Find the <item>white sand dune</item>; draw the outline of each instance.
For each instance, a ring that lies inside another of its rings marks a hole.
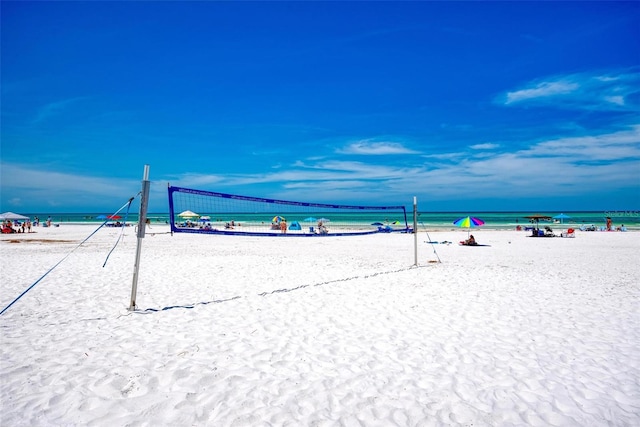
[[[467,236],[463,231],[419,233],[419,266],[414,266],[413,235],[392,234],[352,237],[280,238],[165,234],[169,229],[153,225],[143,243],[136,312],[128,311],[136,243],[133,227],[125,229],[125,236],[104,267],[102,266],[121,229],[101,229],[0,317],[0,426],[393,426],[640,426],[640,265],[638,232],[578,232],[576,238],[528,238],[524,232],[477,230],[476,240],[491,246],[474,248],[424,242],[459,241]],[[95,226],[65,225],[58,228],[38,228],[35,234],[2,236],[0,309],[5,307],[94,230]]]

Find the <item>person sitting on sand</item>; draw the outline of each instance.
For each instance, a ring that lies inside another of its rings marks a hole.
[[[467,245],[472,246],[477,245],[477,243],[473,235],[469,235],[471,236],[463,242],[463,245]]]
[[[328,234],[328,229],[324,225],[323,221],[318,221],[317,227],[318,231],[318,234]]]

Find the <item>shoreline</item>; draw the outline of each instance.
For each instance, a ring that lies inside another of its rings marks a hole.
[[[418,224],[418,234],[428,232],[469,232],[473,233],[492,232],[515,232],[523,234],[530,234],[531,230],[525,230],[525,226],[521,224],[516,224],[503,226],[486,226],[471,228],[469,229],[446,225],[441,226],[433,225],[422,226]],[[557,236],[571,228],[577,233],[592,233],[596,234],[603,233],[613,233],[640,232],[640,226],[636,227],[632,226],[625,226],[626,230],[603,230],[597,229],[592,231],[586,230],[581,230],[577,224],[565,224],[560,227],[559,224],[539,224],[539,229],[549,226]],[[65,222],[52,224],[51,229],[70,227],[85,227],[89,229],[95,230],[99,228],[104,228],[114,230],[118,230],[123,227],[119,227],[106,225],[101,227],[101,223],[93,223]],[[162,223],[147,225],[145,233],[152,233],[156,230],[162,230],[170,233],[170,225]],[[32,228],[32,232],[23,234],[37,234],[39,229],[44,231],[49,228],[40,226]],[[138,224],[129,222],[124,228],[129,229],[137,228]],[[2,237],[21,235],[24,233],[13,233],[11,234],[2,234]],[[515,229],[517,225],[521,226],[522,230]],[[223,230],[224,224],[217,226]],[[338,226],[341,230],[346,227]],[[241,227],[236,228],[241,232]],[[408,224],[411,228],[414,225]],[[373,233],[376,234],[386,234],[384,233]],[[526,225],[527,228],[532,226]]]

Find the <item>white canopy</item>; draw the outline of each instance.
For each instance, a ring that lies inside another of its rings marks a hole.
[[[187,210],[182,212],[177,216],[188,218],[189,217],[199,217],[200,215],[196,213],[189,210]]]
[[[1,214],[0,215],[0,220],[27,220],[30,218],[29,217],[11,212],[6,212]]]

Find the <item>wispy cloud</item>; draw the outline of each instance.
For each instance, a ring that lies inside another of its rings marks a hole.
[[[325,201],[364,199],[377,200],[383,193],[385,198],[403,197],[408,193],[420,193],[434,199],[451,199],[503,197],[545,197],[553,189],[554,194],[576,196],[606,192],[608,188],[627,188],[637,186],[640,174],[640,126],[634,126],[627,129],[606,133],[567,138],[561,138],[533,141],[525,148],[513,151],[499,151],[500,145],[491,143],[474,145],[467,151],[444,152],[439,156],[444,162],[434,158],[412,163],[406,162],[399,166],[394,165],[331,159],[301,160],[286,168],[268,174],[226,176],[222,184],[231,192],[244,186],[265,183],[280,183],[279,196],[286,199],[318,201],[326,195]]]
[[[574,162],[596,162],[611,161],[640,160],[640,125],[635,125],[628,129],[606,134],[602,134],[579,137],[571,137],[555,139],[542,142],[533,146],[529,149],[522,152],[522,155],[540,157],[567,157]]]
[[[470,146],[471,149],[476,150],[492,150],[498,148],[499,148],[500,144],[490,143],[484,143],[480,144],[477,144]]]
[[[124,203],[130,197],[135,195],[139,189],[140,185],[139,181],[114,178],[106,178],[54,171],[48,170],[40,165],[22,165],[2,162],[2,189],[7,198],[4,202],[10,206],[28,206],[36,204],[58,209],[80,205],[93,205],[97,207],[113,207],[120,202]]]
[[[509,151],[493,143],[480,144],[442,154],[440,158],[411,156],[400,164],[376,163],[377,157],[369,157],[367,162],[325,158],[306,158],[264,173],[199,174],[189,173],[167,177],[153,177],[151,209],[162,210],[167,208],[165,181],[179,186],[207,189],[237,194],[274,197],[289,200],[355,203],[378,204],[382,201],[408,200],[409,195],[417,195],[424,200],[441,201],[480,200],[484,198],[545,198],[552,194],[556,197],[579,197],[605,195],[612,189],[629,189],[630,206],[636,206],[640,179],[640,124],[620,130],[576,136],[532,141],[523,148]],[[3,203],[14,207],[30,199],[63,209],[78,200],[89,206],[114,206],[139,189],[139,181],[104,178],[66,173],[41,171],[41,166],[16,165],[4,162],[2,166]],[[269,188],[267,195],[259,188]]]
[[[364,140],[356,141],[336,150],[337,153],[342,154],[365,155],[387,155],[410,154],[416,154],[417,152],[404,146],[403,144],[396,142]]]
[[[505,104],[511,104],[534,99],[538,99],[556,97],[560,95],[565,95],[573,93],[579,89],[579,84],[574,82],[566,81],[545,81],[543,82],[535,83],[530,87],[507,93]]]
[[[368,163],[323,160],[313,163],[299,163],[297,172],[290,171],[287,177],[291,179],[287,185],[290,195],[307,196],[310,189],[314,189],[314,195],[319,195],[322,189],[337,198],[337,193],[329,192],[333,188],[343,194],[349,187],[358,192],[375,184],[376,194],[382,192],[391,197],[413,192],[429,193],[429,198],[445,199],[507,197],[548,196],[551,188],[556,195],[575,196],[606,192],[608,188],[624,188],[637,187],[640,175],[640,126],[633,126],[628,129],[579,137],[551,139],[531,142],[528,147],[514,151],[490,151],[501,147],[492,143],[473,145],[468,152],[459,151],[440,154],[439,159],[458,161],[439,162],[433,158],[422,163],[406,164],[402,166],[380,165]]]
[[[84,99],[84,97],[76,97],[49,103],[39,108],[35,117],[31,122],[33,124],[38,124],[44,121],[53,116],[61,114],[70,106]]]
[[[504,105],[542,105],[546,107],[595,110],[638,110],[638,87],[640,83],[640,71],[634,69],[607,73],[582,73],[551,77],[526,83],[522,88],[507,92],[497,98],[497,102]]]

